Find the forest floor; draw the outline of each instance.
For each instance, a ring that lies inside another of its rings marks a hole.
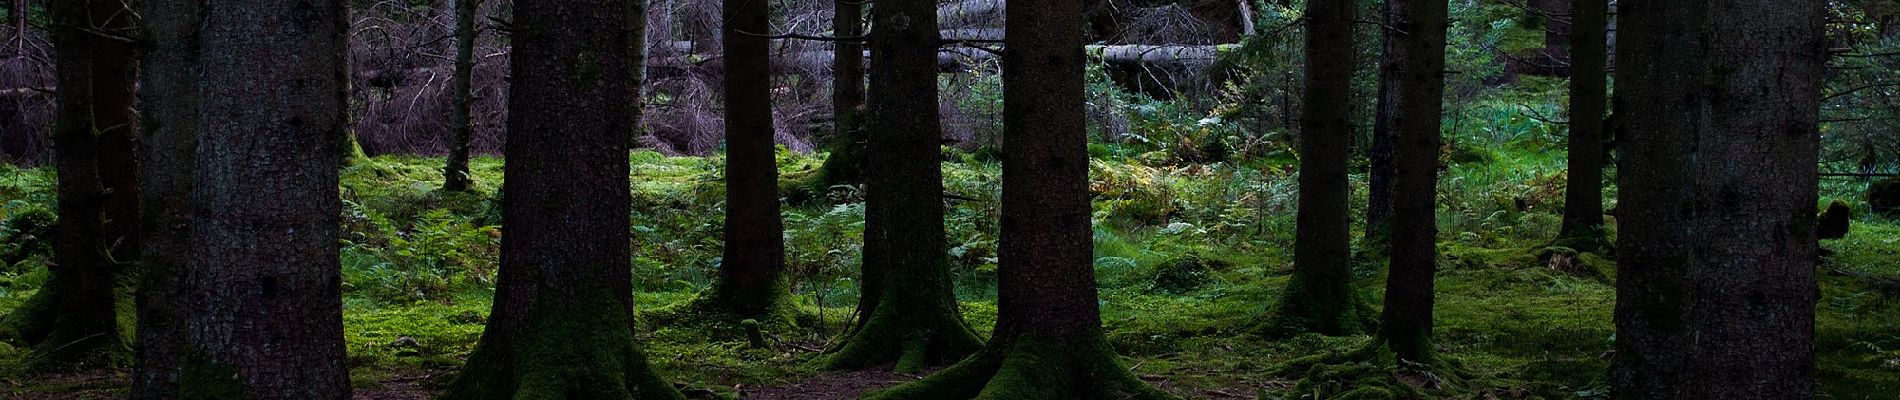
[[[1184,397],[1210,399],[1328,397],[1369,382],[1364,375],[1339,375],[1295,394],[1298,377],[1275,374],[1275,367],[1302,356],[1349,351],[1370,340],[1365,336],[1264,339],[1248,332],[1279,294],[1290,272],[1295,175],[1289,157],[1268,155],[1244,163],[1180,164],[1163,156],[1096,145],[1093,152],[1096,266],[1104,325],[1125,366],[1144,380]],[[1607,398],[1607,355],[1613,342],[1614,265],[1608,252],[1572,253],[1549,247],[1562,197],[1562,154],[1519,145],[1450,163],[1441,195],[1441,269],[1437,281],[1436,334],[1438,348],[1466,370],[1458,386],[1429,389],[1438,398]],[[344,319],[352,378],[358,399],[423,399],[446,384],[478,339],[489,309],[500,233],[497,192],[502,162],[488,157],[476,160],[477,191],[469,195],[437,191],[439,158],[381,157],[360,162],[345,170]],[[822,372],[811,366],[819,350],[831,345],[853,316],[863,208],[858,192],[843,188],[815,194],[796,189],[817,167],[820,157],[785,153],[781,158],[790,205],[785,210],[789,272],[802,326],[772,331],[768,348],[751,348],[733,327],[644,326],[642,337],[654,366],[698,398],[841,399],[918,376],[874,371]],[[1825,399],[1885,399],[1900,388],[1900,293],[1881,293],[1866,277],[1900,278],[1900,218],[1858,216],[1848,238],[1822,242],[1835,253],[1821,265],[1817,329],[1820,385]],[[689,299],[708,286],[719,255],[720,159],[635,153],[628,159],[633,172],[636,300],[641,310],[653,310]],[[977,332],[986,334],[994,324],[998,165],[981,155],[946,152],[946,190],[974,201],[953,201],[947,210],[948,251],[964,316]],[[123,397],[126,371],[46,376],[18,370],[25,351],[0,343],[0,399],[78,399]],[[17,263],[0,267],[0,315],[17,307],[45,281],[44,250],[11,225],[0,225],[0,250],[26,255]],[[0,169],[0,197],[9,218],[51,209],[52,174],[44,169]],[[1363,254],[1353,261],[1358,289],[1376,307],[1383,294],[1383,260]],[[1836,181],[1823,191],[1860,207],[1864,183]],[[1353,176],[1354,193],[1364,196],[1364,175]]]

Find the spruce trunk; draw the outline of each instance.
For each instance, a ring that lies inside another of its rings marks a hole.
[[[527,399],[531,398],[640,399],[681,399],[672,385],[651,370],[634,334],[632,293],[628,147],[631,61],[626,48],[626,0],[573,0],[560,2],[519,2],[514,7],[514,49],[505,167],[502,256],[493,310],[478,346],[443,399]]]
[[[243,0],[215,0],[202,3],[201,40],[197,155],[195,159],[189,270],[190,302],[186,350],[179,384],[184,398],[346,399],[351,396],[343,341],[339,251],[341,203],[338,190],[342,140],[348,131],[346,93],[346,9],[342,2],[266,2]]]
[[[1594,242],[1600,237],[1603,224],[1603,122],[1607,99],[1605,79],[1607,7],[1607,0],[1572,0],[1572,48],[1568,157],[1568,173],[1564,214],[1559,237]]]
[[[789,292],[783,272],[785,264],[783,234],[775,149],[769,53],[769,39],[763,36],[769,29],[770,0],[724,0],[723,46],[726,62],[724,66],[726,118],[726,154],[725,175],[727,196],[723,255],[717,279],[709,299],[713,312],[739,319],[752,319],[768,323],[790,323]]]
[[[131,393],[134,400],[161,400],[178,398],[178,376],[185,342],[189,303],[185,267],[190,264],[191,203],[199,110],[198,51],[199,2],[195,0],[147,0],[139,2],[144,41],[138,99],[140,103],[142,128],[139,134],[138,171],[142,234],[137,309],[135,359]]]
[[[1434,361],[1432,337],[1437,228],[1435,215],[1438,160],[1440,144],[1448,5],[1444,0],[1405,1],[1389,0],[1388,7],[1401,21],[1394,27],[1404,33],[1399,46],[1406,64],[1400,65],[1393,123],[1398,135],[1390,261],[1381,325],[1381,336],[1400,360],[1429,365]]]

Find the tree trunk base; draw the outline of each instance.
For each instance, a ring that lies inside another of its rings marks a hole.
[[[1142,382],[1121,365],[1100,329],[1068,337],[1018,336],[1006,344],[993,343],[981,352],[949,368],[920,380],[870,393],[863,398],[869,400],[961,400],[965,399],[998,400],[1132,399],[1165,400],[1173,397]]]
[[[31,347],[22,364],[25,370],[32,373],[61,372],[119,367],[130,365],[131,351],[120,332],[129,332],[133,308],[126,288],[114,289],[116,312],[111,323],[117,325],[99,326],[101,321],[90,321],[78,315],[61,315],[54,305],[58,296],[55,292],[59,284],[49,282],[20,307],[0,320],[0,340]]]
[[[1441,395],[1456,392],[1456,388],[1465,386],[1467,377],[1471,376],[1460,363],[1446,357],[1435,357],[1423,364],[1398,360],[1383,336],[1376,336],[1362,346],[1349,352],[1332,352],[1295,359],[1275,368],[1272,375],[1299,379],[1290,393],[1313,394],[1314,398],[1330,399],[1341,398],[1437,398]]]
[[[748,320],[755,321],[764,331],[784,331],[797,326],[798,311],[789,294],[781,283],[765,301],[743,300],[716,284],[713,288],[701,293],[692,299],[640,314],[642,319],[653,326],[663,326],[671,328],[694,328],[704,330],[715,338],[724,339],[735,339],[744,338],[743,322]],[[762,303],[767,304],[762,311],[748,305],[752,303]]]
[[[1376,324],[1377,312],[1349,285],[1338,287],[1321,287],[1303,282],[1296,277],[1289,281],[1278,302],[1274,304],[1267,314],[1266,320],[1252,329],[1255,334],[1271,338],[1283,338],[1305,333],[1316,333],[1329,336],[1355,335],[1369,332]]]
[[[526,315],[529,320],[512,338],[511,343],[497,346],[485,341],[475,351],[454,383],[440,398],[450,400],[560,399],[685,399],[674,386],[652,370],[632,333],[631,318],[624,314],[625,308],[605,294],[596,294],[593,300],[537,301],[545,305],[567,303],[566,307],[530,307]]]
[[[980,350],[984,345],[954,311],[926,312],[919,310],[904,310],[898,305],[886,302],[857,329],[844,344],[820,360],[820,367],[827,370],[861,369],[894,362],[894,371],[900,373],[916,372],[926,367],[955,363]]]

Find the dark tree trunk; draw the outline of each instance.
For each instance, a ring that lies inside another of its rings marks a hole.
[[[1540,0],[1535,8],[1544,21],[1544,52],[1553,65],[1561,65],[1571,56],[1572,44],[1576,41],[1571,38],[1575,21],[1572,14],[1575,9],[1574,0]]]
[[[146,0],[139,2],[144,41],[138,96],[142,128],[139,134],[138,178],[140,182],[139,201],[143,239],[140,257],[140,281],[137,291],[136,361],[132,379],[132,398],[136,400],[161,400],[178,398],[178,375],[184,353],[189,293],[185,268],[190,262],[191,205],[199,112],[198,59],[199,2],[195,0]]]
[[[835,43],[833,58],[834,71],[833,92],[834,130],[828,146],[829,155],[821,169],[819,179],[811,183],[809,189],[815,192],[822,192],[835,185],[861,183],[866,166],[864,118],[865,90],[864,47],[859,40],[842,40]],[[834,0],[834,36],[844,38],[863,36],[862,0]],[[866,280],[863,300],[875,306],[877,289]],[[869,310],[862,307],[860,315],[870,315]],[[933,68],[937,58],[933,53]],[[873,278],[867,272],[863,278]]]
[[[1381,20],[1381,50],[1379,62],[1379,79],[1369,159],[1368,194],[1365,229],[1365,248],[1389,253],[1389,239],[1393,209],[1393,193],[1394,179],[1397,172],[1396,153],[1398,110],[1400,73],[1407,62],[1402,44],[1405,33],[1391,28],[1402,22],[1402,18],[1396,10],[1402,10],[1405,0],[1385,0],[1380,8]]]
[[[639,147],[641,138],[646,137],[644,90],[647,73],[647,60],[650,52],[647,45],[648,27],[649,0],[627,0],[626,20],[627,45],[627,56],[630,64],[629,71],[628,95],[630,104],[628,108],[629,120],[628,142],[630,147]]]
[[[1399,359],[1420,364],[1432,364],[1433,358],[1432,337],[1437,228],[1435,214],[1438,159],[1440,144],[1447,19],[1447,1],[1400,1],[1389,0],[1388,7],[1400,20],[1392,26],[1405,33],[1399,36],[1401,56],[1408,63],[1399,65],[1393,124],[1398,136],[1389,268],[1380,334]]]
[[[217,0],[201,3],[200,104],[190,233],[188,346],[179,384],[185,398],[344,399],[350,398],[341,313],[338,241],[340,236],[339,164],[346,129],[346,9],[342,2],[271,2]]]
[[[895,361],[898,372],[910,372],[929,366],[953,363],[978,350],[982,345],[960,316],[945,256],[945,236],[941,158],[941,129],[938,108],[936,58],[939,40],[935,3],[922,1],[892,1],[873,7],[872,71],[870,88],[879,102],[869,109],[869,129],[877,135],[869,137],[869,158],[880,171],[867,177],[865,252],[881,255],[865,262],[866,279],[879,279],[864,285],[883,292],[864,301],[879,301],[871,306],[860,305],[863,321],[847,343],[825,361],[828,368],[862,368]]]
[[[922,380],[870,394],[873,399],[1064,399],[1077,398],[1163,399],[1171,397],[1144,384],[1120,365],[1102,330],[1092,262],[1085,118],[1083,0],[1049,0],[1007,2],[1007,52],[1004,58],[1005,121],[999,279],[998,321],[990,342],[978,354]]]
[[[473,128],[470,111],[473,100],[471,91],[474,62],[474,42],[478,33],[475,22],[479,0],[449,0],[455,2],[455,47],[452,102],[450,121],[449,153],[446,160],[443,189],[447,191],[464,191],[469,189],[472,183],[472,176],[469,168],[470,150]]]
[[[1827,44],[1824,32],[1825,2],[1818,0],[1728,2],[1719,7],[1688,1],[1631,2],[1622,4],[1618,84],[1627,115],[1620,178],[1616,355],[1611,376],[1613,397],[1624,399],[1810,398],[1814,397],[1815,207],[1817,203],[1818,115]]]
[[[627,161],[630,97],[627,88],[632,62],[625,47],[627,0],[574,0],[558,2],[521,2],[514,5],[514,24],[532,29],[516,30],[511,39],[514,46],[505,167],[502,258],[495,302],[483,336],[457,380],[444,395],[445,399],[572,398],[601,399],[677,399],[681,394],[651,370],[635,337],[628,227],[630,223],[629,171]]]
[[[53,131],[58,198],[58,222],[55,229],[53,275],[41,292],[6,319],[9,330],[17,327],[25,343],[33,344],[27,367],[39,371],[123,366],[127,351],[117,318],[117,292],[121,262],[137,257],[137,193],[131,136],[137,121],[134,111],[136,67],[133,45],[100,34],[129,35],[134,25],[121,2],[100,0],[70,0],[50,3],[51,33],[55,50],[58,91]]]
[[[1335,335],[1356,334],[1363,330],[1356,293],[1351,286],[1348,175],[1352,80],[1355,68],[1353,32],[1357,3],[1349,0],[1312,0],[1307,3],[1305,44],[1306,65],[1299,145],[1300,154],[1299,197],[1293,274],[1279,300],[1269,312],[1269,319],[1261,328],[1266,334],[1279,336],[1307,332]]]
[[[1575,27],[1571,36],[1572,42],[1568,160],[1566,199],[1560,237],[1594,242],[1600,237],[1603,224],[1602,186],[1604,157],[1603,124],[1607,99],[1605,79],[1607,10],[1607,0],[1572,0],[1573,10],[1570,14]]]
[[[724,63],[726,118],[726,158],[725,173],[727,196],[723,256],[718,277],[709,299],[714,311],[738,318],[756,319],[762,322],[789,322],[789,294],[784,275],[784,246],[775,151],[768,38],[760,36],[769,30],[770,1],[766,0],[724,0],[724,59],[732,61]]]

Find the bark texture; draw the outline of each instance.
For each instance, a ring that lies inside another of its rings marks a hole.
[[[865,252],[880,255],[865,260],[866,278],[880,281],[864,283],[881,293],[860,301],[878,301],[869,306],[860,305],[862,321],[849,340],[825,361],[833,369],[860,368],[894,362],[896,371],[909,372],[926,367],[953,363],[978,350],[982,344],[961,318],[946,261],[941,151],[941,133],[937,97],[936,55],[939,39],[934,2],[898,0],[873,7],[873,22],[871,91],[879,101],[869,111],[869,155],[871,164],[878,166],[880,172],[867,177]]]
[[[1064,399],[1087,398],[1162,399],[1170,397],[1138,380],[1120,364],[1103,336],[1092,263],[1084,98],[1083,4],[1081,0],[1007,2],[1007,53],[1004,58],[1005,121],[1001,231],[999,241],[998,321],[990,342],[978,354],[922,380],[868,395],[874,399]]]
[[[1387,286],[1381,320],[1381,336],[1399,359],[1419,364],[1430,364],[1434,361],[1432,337],[1437,228],[1435,214],[1438,158],[1440,143],[1448,4],[1444,1],[1394,2],[1387,6],[1400,20],[1392,26],[1403,32],[1398,47],[1406,63],[1399,65],[1397,90],[1392,94],[1396,109],[1392,123],[1397,135],[1394,205]]]
[[[1571,62],[1568,170],[1565,205],[1560,237],[1594,240],[1600,237],[1603,224],[1603,205],[1604,115],[1607,101],[1606,74],[1606,35],[1608,6],[1606,0],[1572,0]]]
[[[1397,172],[1396,155],[1397,129],[1400,73],[1407,60],[1403,42],[1406,32],[1392,28],[1403,22],[1403,17],[1398,13],[1409,0],[1385,0],[1380,7],[1381,49],[1379,60],[1378,87],[1374,113],[1374,124],[1369,152],[1368,193],[1365,228],[1366,248],[1384,252],[1388,251],[1393,205],[1394,178]]]
[[[771,101],[772,79],[769,60],[769,40],[761,35],[769,30],[770,1],[766,0],[724,0],[723,49],[725,59],[733,61],[724,63],[726,119],[726,156],[725,173],[727,197],[723,255],[717,279],[705,304],[712,312],[763,322],[790,322],[787,307],[789,293],[783,272],[785,264]]]
[[[194,0],[146,0],[139,2],[143,43],[138,99],[142,126],[139,135],[138,173],[141,220],[140,282],[137,291],[137,331],[131,397],[136,400],[175,399],[178,395],[178,377],[185,344],[189,294],[185,269],[190,263],[191,206],[199,109],[198,68],[199,2]]]
[[[348,399],[350,392],[344,349],[340,291],[338,170],[347,129],[345,46],[348,26],[343,2],[214,0],[201,2],[199,105],[190,233],[188,345],[179,383],[183,398]]]
[[[1351,255],[1347,204],[1349,200],[1348,176],[1352,81],[1355,68],[1353,31],[1357,4],[1347,0],[1312,0],[1307,3],[1305,44],[1306,66],[1300,136],[1299,210],[1296,218],[1295,263],[1291,281],[1269,313],[1269,320],[1260,328],[1270,335],[1286,335],[1307,332],[1335,335],[1355,334],[1363,330],[1356,293],[1352,288],[1349,262]]]
[[[841,40],[835,43],[832,58],[834,75],[833,94],[834,129],[828,148],[829,153],[817,180],[811,183],[809,189],[815,192],[823,192],[833,185],[862,183],[867,162],[864,112],[865,98],[865,52],[862,40]],[[834,0],[834,37],[845,38],[863,36],[863,3],[859,0]],[[865,300],[875,301],[874,288],[867,287]],[[859,315],[869,315],[868,311]]]
[[[495,301],[483,337],[444,399],[669,399],[682,398],[672,385],[652,371],[635,337],[629,241],[630,207],[628,152],[630,56],[626,50],[626,0],[575,0],[555,2],[519,2],[514,6],[514,56],[505,166],[502,256]]]
[[[1610,381],[1615,399],[1797,399],[1814,397],[1815,207],[1817,203],[1818,115],[1827,44],[1823,28],[1826,3],[1818,0],[1639,1],[1622,4],[1617,75],[1627,113],[1620,179],[1616,353]]]
[[[53,130],[55,166],[57,170],[58,221],[54,235],[54,263],[49,266],[52,277],[34,299],[5,319],[6,334],[33,346],[25,362],[31,370],[70,370],[122,365],[128,354],[117,307],[120,272],[137,255],[137,193],[131,135],[138,120],[133,110],[136,67],[133,45],[98,34],[132,34],[133,22],[121,2],[100,0],[71,0],[48,3],[52,38],[56,53],[58,92]]]
[[[470,150],[473,128],[470,111],[473,100],[471,91],[474,62],[474,42],[478,33],[475,23],[477,8],[480,0],[451,0],[455,6],[455,47],[452,96],[450,119],[449,153],[446,158],[443,189],[447,191],[464,191],[469,189],[472,183],[472,176],[469,169]]]
[[[649,0],[626,0],[626,33],[628,37],[626,42],[627,54],[629,61],[628,93],[630,104],[627,109],[629,116],[629,147],[638,147],[639,139],[646,136],[645,115],[645,88],[647,61],[650,52],[647,45]]]

